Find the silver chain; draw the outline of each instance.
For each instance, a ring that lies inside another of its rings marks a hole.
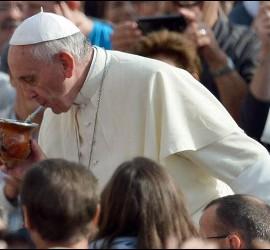
[[[97,107],[95,117],[94,128],[93,133],[93,137],[90,150],[90,154],[88,168],[89,170],[91,166],[93,153],[95,144],[96,144],[96,133],[98,120],[98,116],[100,108],[101,100],[103,89],[104,81],[106,74],[108,70],[108,64],[107,66],[108,56],[107,52],[104,48],[105,56],[106,54],[105,63],[104,69],[100,86],[99,90],[99,94],[97,103]]]

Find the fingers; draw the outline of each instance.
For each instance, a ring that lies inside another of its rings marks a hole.
[[[72,14],[71,14],[72,12],[66,2],[62,1],[61,1],[58,6],[59,6],[61,12],[63,16],[69,19],[71,18]]]
[[[203,47],[205,46],[209,46],[214,43],[215,43],[215,39],[214,36],[209,28],[202,24],[194,23],[193,23],[189,25],[185,33],[184,33],[186,37],[194,43],[197,48]]]
[[[30,157],[26,160],[24,161],[10,161],[4,164],[0,164],[0,169],[1,173],[0,174],[5,180],[6,181],[10,181],[13,179],[17,180],[15,181],[21,180],[23,179],[26,173],[33,165],[34,164],[45,159],[46,158],[40,147],[36,141],[35,140],[31,140],[31,153]]]
[[[129,35],[134,36],[138,36],[142,34],[138,27],[138,24],[135,22],[128,21],[128,22],[123,23],[116,26],[115,27],[114,36],[118,38],[122,38],[123,37],[128,38],[125,36]]]
[[[261,5],[259,13],[254,23],[254,27],[256,31],[258,36],[261,40],[263,45],[263,47],[269,47],[270,45],[270,6],[269,4],[267,5]]]
[[[31,150],[32,150],[29,160],[28,158],[30,164],[31,163],[37,163],[35,162],[41,161],[46,159],[46,157],[44,153],[39,145],[36,140],[33,139],[30,141],[31,145]]]
[[[23,167],[18,166],[18,167],[13,168],[9,168],[6,170],[6,174],[10,177],[6,179],[9,183],[13,183],[15,184],[19,181],[20,181],[24,178],[25,174],[26,173],[28,169],[26,169]]]
[[[68,7],[72,10],[80,10],[81,5],[81,1],[67,1],[67,3]]]
[[[198,48],[209,45],[213,42],[213,37],[211,37],[211,31],[209,31],[208,27],[205,27],[205,26],[199,19],[194,12],[189,10],[190,9],[183,8],[179,8],[178,10],[179,14],[183,16],[187,21],[188,22],[188,26],[184,33],[188,39],[192,40]]]
[[[142,32],[139,30],[138,25],[136,22],[131,22],[129,21],[116,26],[114,32],[112,36],[112,43],[113,49],[123,51],[129,51],[129,49],[133,47],[136,42],[142,37]]]
[[[199,37],[197,41],[198,46],[199,48],[207,46],[209,46],[211,42],[211,40],[209,36],[201,36],[203,37]]]
[[[55,14],[63,16],[65,15],[63,13],[60,6],[58,5],[60,4],[56,4],[54,7],[54,10]]]
[[[186,20],[188,23],[197,22],[198,20],[198,18],[194,12],[189,10],[185,8],[179,8],[178,10],[179,14],[183,16]]]

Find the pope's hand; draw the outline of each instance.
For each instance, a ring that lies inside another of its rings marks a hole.
[[[117,50],[127,52],[131,52],[134,46],[139,40],[142,36],[142,31],[138,28],[138,24],[135,22],[128,21],[117,25],[116,24],[114,31],[112,35],[112,46],[114,50]]]
[[[27,160],[23,161],[18,164],[8,165],[10,166],[3,165],[1,166],[1,170],[6,173],[7,177],[6,178],[6,184],[4,190],[5,196],[6,196],[8,200],[13,200],[17,198],[20,189],[21,183],[26,173],[33,165],[34,164],[46,159],[46,158],[40,147],[36,141],[32,140],[31,143],[31,153]]]

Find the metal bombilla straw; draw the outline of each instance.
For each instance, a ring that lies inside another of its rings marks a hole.
[[[41,112],[45,110],[46,109],[42,106],[39,106],[33,113],[28,116],[24,122],[27,123],[32,123],[32,120]]]

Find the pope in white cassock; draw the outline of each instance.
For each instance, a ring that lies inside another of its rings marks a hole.
[[[190,211],[195,219],[203,207],[210,201],[229,192],[228,186],[235,192],[255,195],[270,203],[270,157],[264,147],[246,135],[237,125],[219,101],[187,72],[158,61],[115,51],[106,51],[100,48],[89,46],[77,27],[63,17],[48,13],[41,12],[23,22],[16,30],[10,42],[9,61],[10,71],[15,82],[22,85],[27,95],[47,107],[40,133],[39,143],[47,158],[61,158],[82,163],[96,175],[102,188],[113,174],[119,164],[136,156],[148,157],[164,165],[186,196]]]

